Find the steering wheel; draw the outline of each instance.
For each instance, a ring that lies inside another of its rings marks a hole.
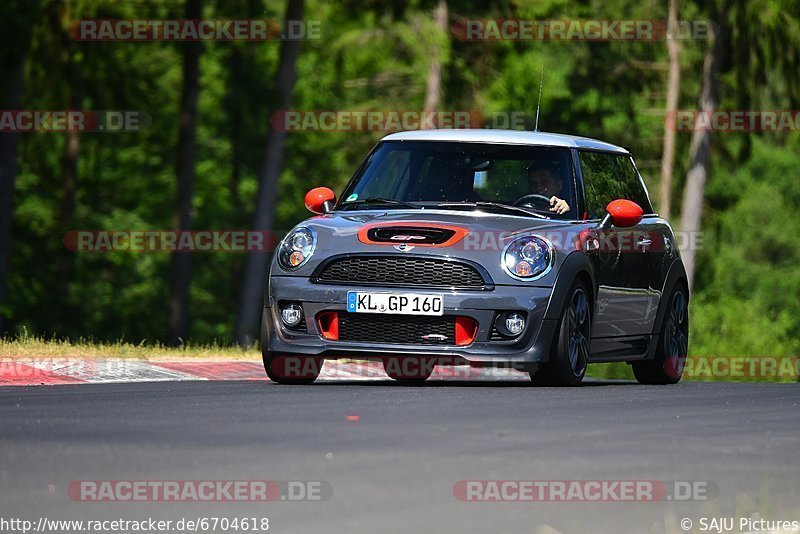
[[[544,211],[549,210],[551,206],[550,202],[550,198],[540,194],[527,194],[513,201],[514,206],[528,205],[536,209]]]

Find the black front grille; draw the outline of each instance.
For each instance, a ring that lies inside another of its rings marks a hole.
[[[493,323],[489,338],[490,341],[502,341],[510,339],[506,337],[502,335],[501,335],[496,326]]]
[[[339,313],[339,319],[338,332],[340,341],[400,344],[455,345],[455,317],[449,316],[387,316],[379,315]]]
[[[485,280],[474,266],[463,262],[434,258],[379,256],[352,256],[335,259],[326,264],[317,275],[312,277],[313,281],[324,283],[366,285],[378,285],[409,286],[476,289],[487,289]]]
[[[292,327],[291,327],[284,325],[288,330],[296,332],[300,332],[304,333],[308,331],[307,326],[305,318],[305,316],[304,315],[301,319],[300,323]]]

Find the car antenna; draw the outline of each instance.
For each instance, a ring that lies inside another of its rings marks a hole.
[[[538,132],[538,125],[540,108],[542,92],[544,65],[542,65],[540,79],[539,95],[537,105],[536,116],[535,123],[534,132]]]

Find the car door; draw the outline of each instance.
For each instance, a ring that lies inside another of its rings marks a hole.
[[[661,298],[661,293],[666,273],[667,260],[675,251],[672,232],[667,222],[655,214],[642,178],[636,167],[632,157],[627,156],[619,160],[621,170],[629,198],[638,204],[643,208],[644,216],[640,225],[641,234],[635,237],[636,248],[641,252],[643,261],[643,274],[645,285],[645,296],[647,303],[642,320],[642,331],[647,334],[652,332]]]
[[[629,228],[613,227],[597,234],[599,248],[589,254],[594,266],[598,286],[592,338],[604,338],[647,335],[651,332],[657,305],[652,296],[650,272],[654,258],[650,254],[653,247],[652,233],[654,229],[650,219],[646,217],[638,224]],[[652,208],[645,192],[643,198],[634,182],[639,179],[631,161],[629,155],[598,151],[580,150],[578,154],[584,193],[584,219],[600,221],[609,202],[619,198],[631,200],[640,205],[645,213],[652,213]]]
[[[645,238],[647,242],[645,265],[649,281],[648,291],[652,308],[657,309],[661,302],[661,292],[664,288],[668,268],[677,253],[678,244],[668,222],[655,214],[642,177],[631,157],[629,166],[631,170],[633,189],[632,194],[633,200],[643,206],[645,213],[642,223],[647,234]],[[644,205],[652,207],[648,210]],[[654,315],[651,322],[655,322]]]

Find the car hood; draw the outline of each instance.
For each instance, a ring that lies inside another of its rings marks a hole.
[[[521,284],[505,273],[501,264],[501,256],[506,245],[516,237],[535,233],[550,240],[556,252],[556,266],[548,275],[530,283],[538,286],[553,285],[559,264],[565,255],[575,250],[574,243],[578,234],[586,225],[575,222],[491,213],[477,210],[471,211],[435,209],[339,211],[311,218],[298,225],[312,229],[317,237],[316,250],[308,262],[296,271],[286,272],[273,262],[272,275],[310,276],[321,262],[335,255],[364,253],[394,255],[427,255],[472,261],[482,265],[489,273],[496,284]],[[386,228],[443,228],[455,230],[458,235],[442,244],[419,244],[413,240],[405,241],[403,235],[414,234],[413,230],[398,232],[400,239],[374,242],[367,237],[367,231],[375,226]]]

